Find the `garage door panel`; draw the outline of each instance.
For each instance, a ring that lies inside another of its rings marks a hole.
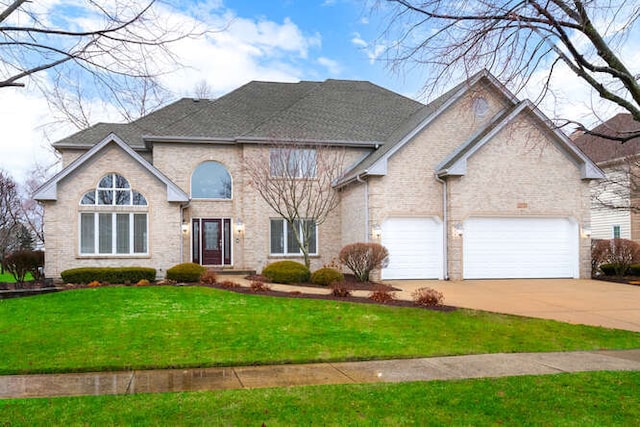
[[[464,277],[469,279],[476,278],[537,278],[578,277],[578,228],[576,223],[566,218],[472,218],[464,222]]]
[[[430,279],[442,277],[442,224],[434,218],[392,218],[385,221],[382,226],[382,244],[389,250],[389,266],[382,270],[382,279]]]

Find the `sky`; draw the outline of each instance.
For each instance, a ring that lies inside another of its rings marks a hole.
[[[366,80],[426,103],[422,93],[424,78],[417,69],[402,71],[390,71],[381,54],[384,46],[376,41],[385,27],[383,18],[367,9],[363,0],[207,0],[198,1],[175,0],[176,9],[163,9],[159,12],[163,20],[190,20],[202,28],[219,29],[199,38],[183,40],[173,45],[172,50],[183,67],[161,77],[162,84],[172,91],[175,99],[194,95],[195,87],[202,81],[206,82],[214,97],[218,97],[252,80],[295,82],[302,80],[348,79]],[[46,166],[56,162],[50,144],[76,131],[73,127],[63,124],[51,125],[55,118],[46,101],[31,84],[24,88],[0,88],[0,128],[3,136],[0,140],[0,167],[11,174],[18,182],[24,181],[35,164]],[[550,115],[567,113],[577,116],[590,109],[589,102],[577,96],[585,90],[567,73],[560,73],[556,83],[562,89],[554,103],[543,105],[542,110]],[[112,108],[95,100],[90,109],[92,122],[107,121],[121,121]],[[76,0],[44,0],[37,5],[52,12],[51,16],[60,17],[65,13],[74,13],[62,7]]]

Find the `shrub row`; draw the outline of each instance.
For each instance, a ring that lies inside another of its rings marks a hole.
[[[600,271],[607,276],[623,276],[627,275],[636,276],[640,276],[640,265],[639,263],[628,265],[630,266],[610,263],[600,265]]]
[[[136,283],[144,279],[150,281],[154,281],[156,276],[156,270],[152,268],[140,267],[85,267],[66,270],[61,273],[62,280],[66,283],[86,284],[94,281],[123,284],[132,283]]]
[[[287,284],[292,283],[301,283],[308,282],[310,278],[310,271],[306,266],[298,262],[285,260],[286,261],[279,261],[268,265],[263,269],[262,273],[270,282]]]

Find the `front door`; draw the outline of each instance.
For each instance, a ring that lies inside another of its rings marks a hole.
[[[214,219],[206,219],[192,219],[193,245],[193,262],[205,265],[231,265],[231,220],[218,218]]]

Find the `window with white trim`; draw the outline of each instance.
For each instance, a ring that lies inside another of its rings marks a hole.
[[[207,161],[197,166],[192,175],[191,180],[191,194],[194,199],[231,199],[232,195],[232,185],[231,176],[225,166],[218,162],[214,161]]]
[[[80,202],[81,208],[79,223],[79,246],[81,255],[139,255],[148,253],[148,218],[146,210],[147,204],[146,198],[140,193],[132,189],[125,178],[117,174],[109,174],[102,178],[95,189],[85,193]],[[110,206],[118,209],[109,208]]]
[[[613,225],[613,238],[615,239],[619,239],[621,236],[621,226],[619,225]]]
[[[317,255],[317,225],[313,219],[299,220],[294,221],[293,227],[286,220],[279,218],[270,220],[270,253],[273,255],[302,255],[301,249],[295,237],[294,227],[296,227],[300,237],[305,235],[303,233],[310,237],[309,250],[309,255]]]
[[[315,149],[285,148],[272,148],[270,151],[270,175],[273,177],[296,178],[315,178],[317,175],[317,154]]]

